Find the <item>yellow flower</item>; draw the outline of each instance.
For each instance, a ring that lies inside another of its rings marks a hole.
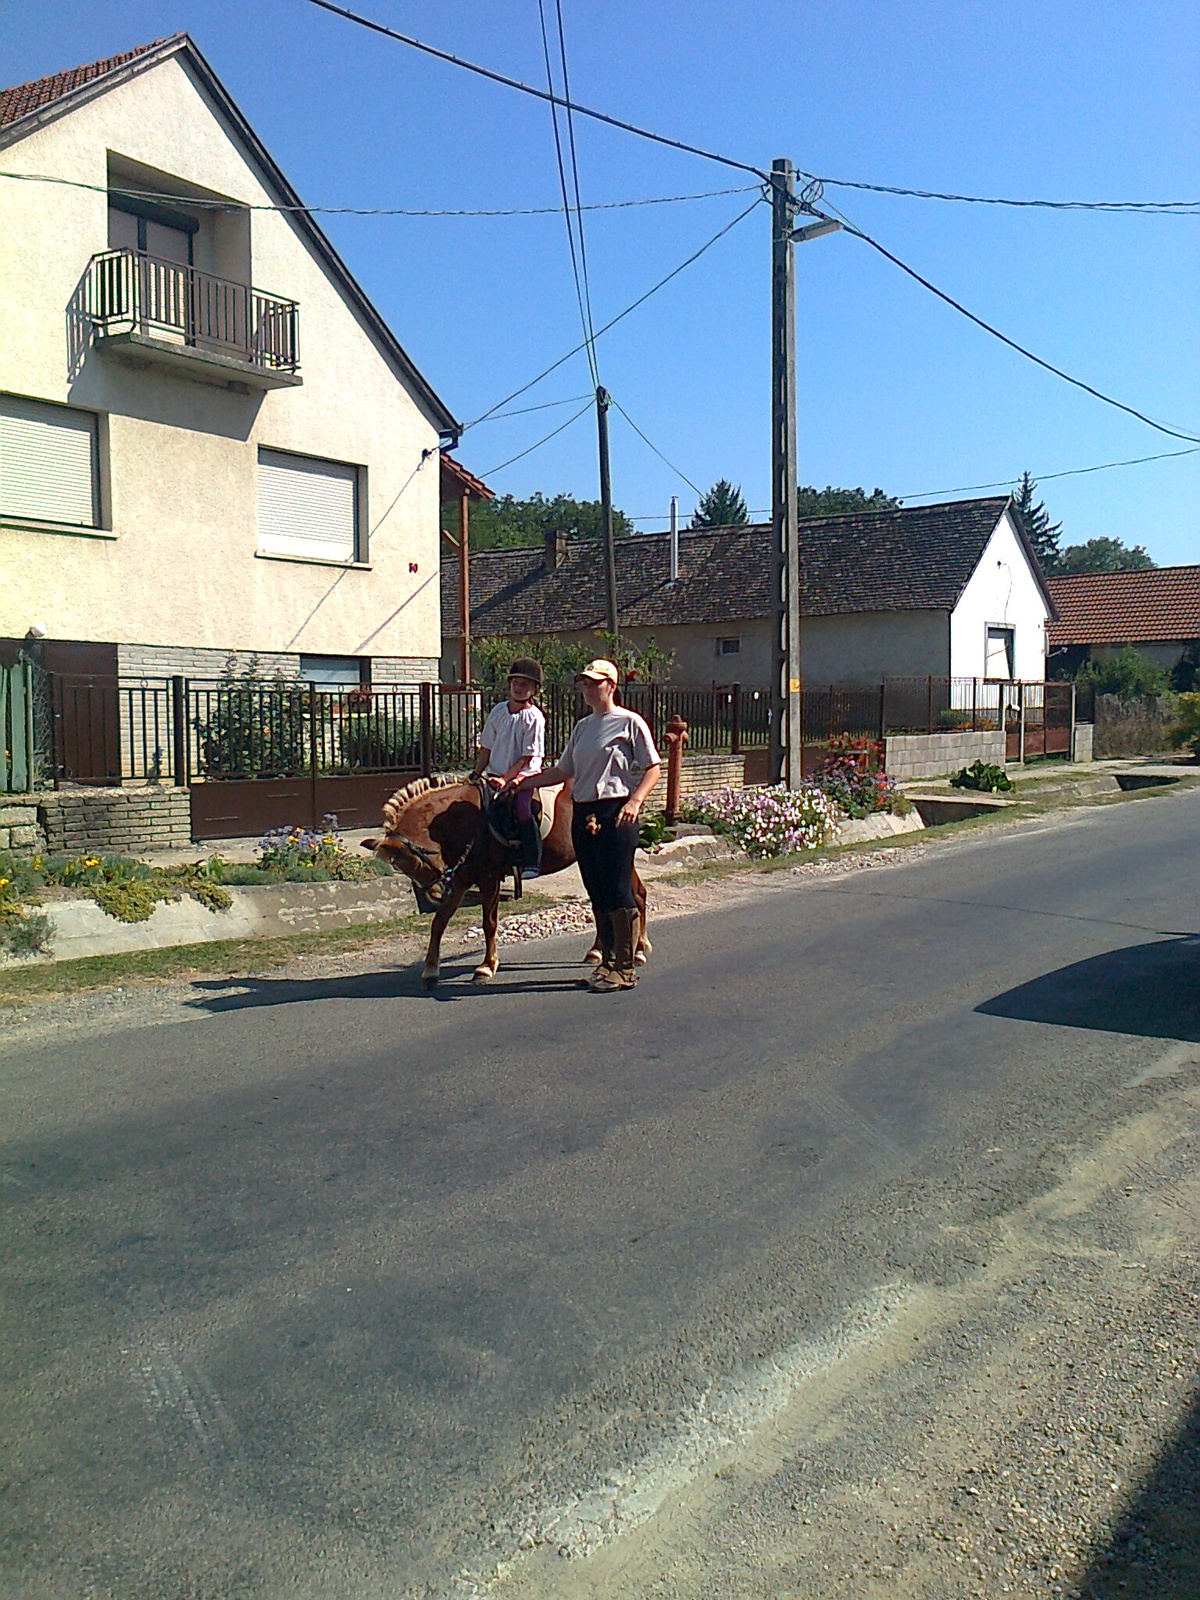
[[[85,858],[82,864],[85,867],[95,867],[100,865],[100,859],[93,856]]]
[[[0,878],[0,888],[2,888],[9,884],[11,880],[6,877],[2,877],[4,878]]]

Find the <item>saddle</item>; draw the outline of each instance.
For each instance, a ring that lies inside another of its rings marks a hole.
[[[524,848],[516,815],[515,797],[498,794],[484,778],[474,780],[480,795],[482,813],[490,835],[504,848],[507,858],[504,870],[513,872],[513,895],[515,899],[521,898],[523,893],[522,869]],[[548,814],[535,791],[532,806],[532,814],[542,837],[546,837]]]

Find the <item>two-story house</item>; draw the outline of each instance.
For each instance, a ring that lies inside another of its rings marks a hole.
[[[53,671],[110,676],[218,675],[231,653],[258,655],[262,669],[323,684],[402,683],[436,679],[439,653],[439,452],[459,432],[454,417],[423,378],[187,35],[0,92],[0,643],[43,637],[44,664]]]

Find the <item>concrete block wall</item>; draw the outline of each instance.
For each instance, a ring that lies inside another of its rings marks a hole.
[[[0,850],[11,850],[24,854],[31,853],[43,847],[45,840],[38,818],[39,795],[35,794],[0,795]]]
[[[1073,729],[1073,737],[1071,759],[1075,762],[1091,762],[1094,758],[1094,726],[1090,723],[1076,723]]]
[[[742,788],[744,784],[744,761],[742,757],[715,755],[689,755],[685,753],[681,777],[680,798],[708,793],[727,788]],[[665,752],[664,755],[664,775],[653,798],[660,805],[665,805],[666,793]]]
[[[888,735],[885,741],[885,766],[888,776],[898,783],[948,776],[977,761],[1003,766],[1005,761],[1005,736],[1003,730],[985,731],[955,730],[931,734]]]
[[[371,658],[371,676],[373,685],[383,687],[391,685],[405,687],[424,682],[441,682],[439,659],[432,657],[384,657],[376,656]]]
[[[49,851],[73,854],[90,853],[136,854],[144,850],[187,846],[191,841],[191,803],[189,789],[152,785],[143,787],[60,790],[37,797],[39,817]]]
[[[118,644],[118,672],[122,678],[162,678],[178,675],[204,680],[220,678],[232,652],[224,649]],[[260,676],[269,680],[278,674],[286,678],[297,678],[300,668],[300,654],[263,651],[238,653],[238,666],[244,670],[248,665],[252,654],[257,655]]]

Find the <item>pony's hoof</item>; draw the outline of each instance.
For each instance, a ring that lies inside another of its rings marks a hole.
[[[425,969],[421,975],[421,983],[426,989],[430,989],[436,986],[439,982],[440,974],[438,969]]]
[[[472,983],[478,986],[482,986],[491,982],[495,974],[493,969],[485,965],[475,969],[472,978]]]
[[[637,949],[634,958],[635,964],[641,966],[646,964],[652,951],[651,946],[642,946]]]
[[[587,951],[582,960],[586,963],[592,963],[601,962],[604,953],[598,944],[593,944],[591,948]]]

